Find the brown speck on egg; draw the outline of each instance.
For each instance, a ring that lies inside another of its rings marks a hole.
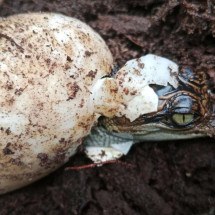
[[[9,134],[10,136],[11,132],[10,128],[7,128],[5,132],[8,136]]]
[[[13,89],[13,82],[9,81],[7,81],[6,84],[6,89],[11,90]]]
[[[40,166],[46,166],[46,167],[50,165],[50,163],[48,155],[45,153],[39,153],[38,152],[37,157],[40,161]]]
[[[11,155],[15,153],[10,149],[11,143],[7,143],[6,147],[4,148],[3,149],[3,154],[6,155]]]
[[[88,74],[86,76],[91,78],[93,80],[95,77],[97,73],[97,70],[93,71],[94,70],[90,70]]]
[[[83,108],[84,106],[84,99],[82,97],[81,102],[79,105],[80,108]]]
[[[65,138],[61,138],[59,141],[59,143],[64,143],[65,142]]]
[[[133,90],[135,91],[131,91],[130,94],[132,95],[136,95],[137,94],[137,90]]]
[[[145,65],[144,66],[144,62],[143,64],[140,58],[137,59],[138,67],[141,69],[143,69]]]
[[[80,88],[76,82],[72,83],[67,84],[68,92],[69,92],[69,96],[67,100],[67,101],[75,98],[77,94],[80,89]]]
[[[20,88],[15,90],[15,95],[21,95],[24,90],[23,88]]]
[[[93,53],[94,55],[94,53],[87,50],[86,52],[85,50],[85,56],[88,57],[92,55]]]
[[[130,94],[129,93],[129,89],[128,88],[124,88],[123,91],[125,94],[126,95]]]
[[[7,105],[12,106],[14,104],[15,100],[15,98],[14,97],[10,97],[5,99]]]
[[[66,157],[66,153],[65,149],[61,148],[56,148],[54,152],[55,155],[53,159],[52,160],[53,163],[58,165],[59,164],[63,162],[64,162],[64,161]]]
[[[14,165],[19,166],[23,165],[23,161],[22,163],[21,158],[18,157],[18,158],[13,159],[15,158],[11,158],[9,162]]]
[[[68,62],[72,62],[72,60],[70,56],[67,56],[67,60]]]

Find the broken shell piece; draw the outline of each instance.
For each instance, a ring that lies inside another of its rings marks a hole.
[[[122,152],[111,147],[86,147],[85,152],[90,159],[95,163],[100,163],[113,160],[116,160],[124,155]]]
[[[141,115],[157,111],[158,107],[158,97],[154,91],[149,85],[152,84],[167,86],[169,82],[173,87],[178,87],[178,82],[177,78],[178,72],[178,65],[172,61],[162,57],[157,56],[152,54],[149,54],[140,58],[131,60],[126,63],[117,73],[115,78],[118,83],[120,94],[124,95],[123,96],[124,104],[126,104],[125,109],[119,113],[115,115],[119,117],[123,115],[131,121],[133,121]]]
[[[125,88],[127,86],[129,87],[133,85],[134,86],[139,88],[142,86],[152,84],[167,86],[169,82],[169,84],[176,88],[177,88],[178,84],[178,80],[177,79],[179,70],[178,65],[174,62],[166,58],[151,54],[148,54],[148,55],[141,57],[137,59],[130,60],[118,71],[116,75],[116,79],[120,80]]]
[[[123,134],[120,136],[116,136],[109,132],[105,129],[102,127],[97,127],[92,130],[90,135],[86,137],[85,142],[84,140],[85,152],[86,154],[93,162],[98,163],[115,160],[121,157],[122,156],[127,154],[131,147],[134,143],[133,138],[133,136],[129,134]]]
[[[112,78],[102,78],[102,79],[96,82],[93,88],[92,93],[92,101],[95,111],[96,112],[101,114],[107,117],[111,117],[115,116],[119,109],[119,108],[122,109],[123,108],[122,104],[123,100],[122,99],[122,95],[118,93],[118,88],[116,80]]]
[[[98,112],[106,116],[110,117],[115,115],[119,117],[124,116],[131,121],[133,121],[141,115],[157,111],[158,107],[158,97],[154,91],[149,85],[152,84],[167,86],[169,82],[173,87],[178,87],[177,73],[178,75],[178,65],[175,63],[165,58],[157,56],[152,54],[149,54],[138,59],[130,60],[119,70],[114,78],[106,78],[99,80],[93,88],[93,92],[98,92],[93,94],[93,102]]]
[[[135,96],[131,96],[129,100],[123,103],[126,104],[125,108],[118,113],[116,113],[116,116],[126,116],[131,122],[138,118],[141,115],[149,113],[156,112],[158,108],[158,97],[152,88],[147,85],[141,89],[137,89],[137,91],[141,91],[135,94]]]

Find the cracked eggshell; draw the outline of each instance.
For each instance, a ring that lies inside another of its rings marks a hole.
[[[113,78],[108,78],[103,78],[97,81],[92,90],[92,102],[95,109],[95,112],[102,114],[102,115],[107,117],[111,117],[115,116],[118,111],[123,108],[122,104],[121,103],[123,102],[122,98],[122,94],[118,93],[118,88],[116,80]]]
[[[108,146],[102,146],[104,147],[98,146],[86,146],[85,148],[85,152],[88,157],[95,163],[99,163],[116,160],[123,156],[127,154],[133,144],[133,141],[126,141],[126,140],[122,143],[112,143]]]
[[[157,111],[158,105],[158,97],[154,91],[149,85],[152,84],[167,86],[169,84],[176,88],[178,86],[178,82],[177,78],[178,74],[178,65],[172,61],[162,57],[151,54],[149,54],[140,58],[131,60],[126,63],[117,73],[115,78],[117,82],[119,93],[123,96],[124,106],[125,108],[120,110],[116,115],[120,117],[124,115],[127,118],[131,121],[133,121],[141,115]]]
[[[177,80],[179,69],[178,65],[174,62],[166,58],[162,57],[153,54],[149,54],[144,56],[137,59],[129,60],[117,73],[117,74],[116,78],[124,84],[124,86],[128,85],[129,86],[134,85],[132,86],[141,88],[145,85],[154,84],[159,85],[166,86],[169,84],[176,88],[178,87],[178,78]]]
[[[76,19],[57,14],[47,13],[27,13],[0,19],[0,95],[0,193],[4,193],[19,188],[32,182],[48,174],[66,162],[70,156],[74,154],[83,137],[87,135],[100,114],[95,114],[90,100],[89,99],[92,88],[96,81],[110,72],[113,63],[112,56],[103,39],[87,25]]]

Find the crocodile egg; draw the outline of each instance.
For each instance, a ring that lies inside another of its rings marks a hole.
[[[0,95],[0,193],[4,193],[24,186],[48,174],[66,162],[70,156],[74,154],[83,137],[87,135],[100,115],[94,112],[90,98],[92,88],[98,79],[110,73],[111,68],[113,63],[112,56],[103,39],[88,26],[79,20],[58,14],[50,13],[29,13],[25,14],[14,15],[6,18],[0,18]]]

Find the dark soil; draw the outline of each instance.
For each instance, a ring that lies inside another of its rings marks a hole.
[[[154,215],[158,214],[163,215],[177,214],[194,215],[215,215],[215,140],[208,138],[183,141],[165,142],[146,142],[135,145],[128,155],[121,160],[133,165],[111,164],[89,169],[74,171],[65,171],[65,166],[76,166],[91,162],[81,153],[74,157],[63,167],[47,177],[27,187],[0,197],[0,214],[51,214],[114,215]],[[215,0],[209,0],[131,0],[35,0],[5,0],[0,9],[0,17],[16,13],[31,11],[47,11],[58,12],[81,19],[99,32],[106,41],[113,54],[116,63],[121,66],[129,59],[135,58],[148,53],[152,53],[167,57],[181,64],[189,65],[196,69],[204,69],[209,72],[215,77]]]

